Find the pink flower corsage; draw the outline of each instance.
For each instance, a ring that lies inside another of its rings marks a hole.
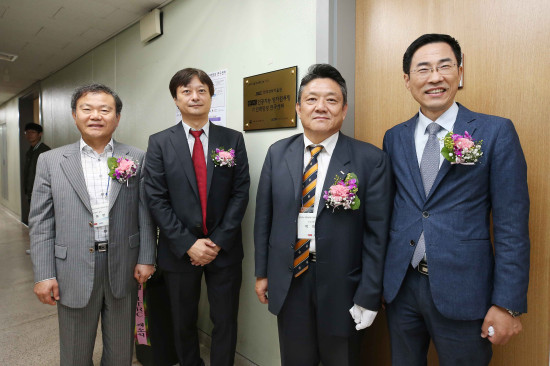
[[[223,166],[232,167],[236,165],[235,150],[231,148],[226,151],[224,147],[220,147],[211,152],[211,157],[216,167],[217,166]]]
[[[108,175],[114,180],[116,180],[120,183],[128,183],[128,179],[132,177],[136,176],[137,169],[139,164],[130,158],[126,158],[122,157],[120,158],[110,157],[107,162],[110,170]]]
[[[444,146],[441,151],[441,153],[451,164],[474,165],[484,153],[481,150],[482,140],[476,142],[466,130],[463,136],[458,134],[454,134],[451,130],[444,138]]]
[[[331,186],[328,191],[324,191],[323,197],[326,201],[326,207],[328,208],[332,207],[333,211],[342,206],[345,211],[346,209],[357,210],[360,206],[360,200],[357,196],[358,186],[359,182],[357,176],[353,173],[348,173],[344,180],[337,175],[335,179],[334,185]]]

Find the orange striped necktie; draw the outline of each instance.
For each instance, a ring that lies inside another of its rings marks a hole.
[[[311,158],[305,169],[303,177],[302,192],[302,207],[305,208],[313,207],[315,203],[315,194],[317,179],[318,164],[317,157],[324,147],[321,145],[312,145],[307,147],[309,148],[311,154]],[[308,268],[309,264],[309,252],[310,239],[298,239],[294,248],[294,260],[293,264],[294,268],[294,277],[297,277],[304,273]]]

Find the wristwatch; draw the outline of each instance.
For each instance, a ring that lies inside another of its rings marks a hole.
[[[517,311],[509,310],[511,309],[506,309],[506,310],[511,316],[515,318],[521,315],[522,313]]]

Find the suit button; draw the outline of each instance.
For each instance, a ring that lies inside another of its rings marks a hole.
[[[93,221],[90,221],[89,224],[90,227],[93,227],[94,226]]]
[[[422,214],[422,215],[424,218],[428,218],[430,216],[428,212],[426,211],[425,210]]]
[[[291,266],[288,267],[288,268],[291,273],[293,271],[293,267]]]
[[[295,245],[295,243],[291,243],[290,246],[290,248],[294,249]]]
[[[410,240],[410,245],[413,246],[415,245],[415,241],[414,240]]]
[[[93,248],[89,248],[89,252],[92,253],[94,253],[95,249]]]

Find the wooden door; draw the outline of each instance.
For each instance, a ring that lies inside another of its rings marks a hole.
[[[418,105],[404,86],[402,67],[402,56],[408,45],[423,33],[448,33],[459,41],[464,52],[465,86],[457,94],[456,100],[474,111],[511,118],[518,132],[528,164],[528,180],[531,202],[530,225],[531,249],[531,265],[528,301],[528,313],[521,317],[524,331],[505,346],[495,346],[492,365],[513,366],[544,366],[549,364],[550,329],[549,324],[550,278],[550,237],[549,162],[547,144],[550,139],[550,106],[550,10],[550,1],[532,0],[515,1],[509,0],[490,1],[468,0],[356,0],[356,96],[355,137],[381,147],[384,132],[389,128],[409,118],[418,111]],[[384,313],[380,315],[364,341],[363,365],[390,365],[389,344]],[[430,365],[438,365],[433,348],[430,352]]]

